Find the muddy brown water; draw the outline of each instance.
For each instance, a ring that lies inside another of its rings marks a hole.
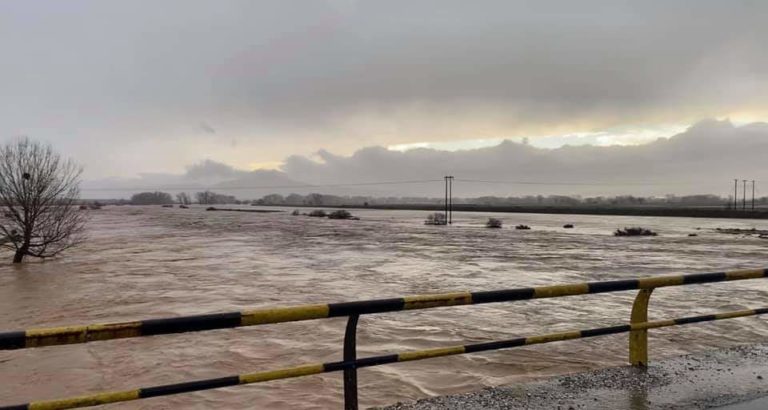
[[[440,292],[483,290],[768,266],[768,239],[714,232],[717,227],[768,229],[768,221],[569,215],[456,213],[454,227],[423,226],[426,212],[358,210],[361,221],[342,221],[277,214],[206,212],[203,208],[109,207],[92,212],[87,243],[59,258],[20,266],[0,265],[0,330],[141,319],[281,305],[334,302]],[[345,319],[327,320],[120,340],[77,345],[0,352],[0,405],[223,376],[340,359]],[[363,316],[359,326],[359,356],[363,356],[626,323],[635,292],[618,293]],[[458,392],[624,363],[627,357],[626,335],[611,336],[362,369],[359,376],[361,406],[371,406]],[[343,398],[341,374],[330,374],[150,399],[110,406],[119,409],[238,408],[310,409],[339,408]],[[651,300],[650,318],[657,319],[768,306],[768,279],[659,289]],[[746,318],[651,331],[651,359],[766,339],[768,326],[762,318]],[[649,238],[615,238],[610,233],[617,228],[638,225],[656,230],[661,236]],[[488,216],[503,219],[504,229],[483,229]],[[512,230],[517,223],[531,225],[531,231]],[[575,223],[575,229],[562,229],[564,223]]]

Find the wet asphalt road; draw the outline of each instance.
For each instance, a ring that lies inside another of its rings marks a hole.
[[[759,344],[722,349],[700,354],[681,356],[652,362],[648,369],[639,369],[626,366],[573,374],[524,384],[496,387],[470,393],[426,399],[411,403],[400,403],[387,407],[386,410],[489,409],[558,409],[562,410],[579,409],[618,409],[641,410],[661,409],[665,410],[690,409],[753,410],[768,408],[768,344]]]

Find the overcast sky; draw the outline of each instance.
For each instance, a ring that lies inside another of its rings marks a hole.
[[[567,143],[636,144],[675,134],[702,118],[731,118],[736,124],[768,120],[768,2],[760,1],[416,1],[209,1],[177,0],[0,1],[0,137],[3,141],[23,135],[48,142],[86,166],[86,178],[125,177],[145,172],[181,173],[190,165],[208,158],[241,169],[276,168],[293,154],[320,161],[319,150],[345,157],[362,148],[376,146],[400,151],[416,147],[471,148],[529,137],[531,145],[554,147]]]

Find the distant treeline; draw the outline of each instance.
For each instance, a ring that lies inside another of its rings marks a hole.
[[[183,191],[173,196],[165,191],[135,193],[129,200],[100,200],[105,204],[159,205],[179,203],[187,205],[194,203],[205,205],[226,204],[241,204],[287,206],[321,206],[336,207],[349,206],[353,207],[403,205],[439,205],[444,203],[444,197],[400,197],[344,196],[314,193],[304,195],[293,193],[288,195],[270,194],[256,200],[241,200],[232,195],[221,194],[210,191],[197,192],[191,195]],[[629,195],[588,197],[555,195],[545,196],[541,195],[535,196],[505,197],[487,196],[471,198],[453,198],[453,205],[472,205],[490,207],[523,206],[575,208],[580,207],[719,207],[725,209],[733,209],[732,199],[709,194],[683,196],[669,195],[662,197],[642,197]],[[755,205],[762,207],[768,206],[768,196],[755,198]],[[751,208],[751,198],[746,201],[746,208]],[[739,200],[737,209],[741,209],[743,201]]]
[[[158,191],[153,192],[143,192],[135,194],[128,201],[122,202],[134,205],[161,205],[177,203],[187,205],[193,203],[193,199],[185,192],[177,193],[174,199],[169,193]],[[219,204],[233,204],[250,203],[247,201],[239,201],[235,196],[220,194],[208,191],[194,193],[194,202],[200,204],[208,205]]]

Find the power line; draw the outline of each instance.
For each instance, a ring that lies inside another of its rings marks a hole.
[[[429,180],[391,181],[364,182],[352,183],[322,184],[306,184],[284,185],[224,186],[169,186],[110,188],[82,188],[81,191],[142,191],[162,189],[169,190],[205,190],[209,189],[228,190],[267,189],[282,189],[305,188],[339,187],[352,186],[400,185],[401,184],[410,184],[431,183],[443,181],[440,179],[431,179]]]
[[[466,182],[499,184],[522,185],[548,185],[571,186],[623,186],[627,185],[642,186],[669,185],[688,185],[692,182],[642,182],[638,181],[628,182],[568,182],[546,181],[524,181],[502,180],[487,180],[465,179],[456,179],[456,181]]]
[[[437,179],[408,180],[394,181],[375,181],[327,184],[304,184],[282,185],[253,185],[217,186],[164,186],[160,185],[139,187],[115,187],[81,188],[81,191],[95,192],[130,191],[175,190],[179,191],[188,190],[240,190],[263,189],[290,189],[315,188],[397,185],[420,184],[442,182],[446,179]],[[661,182],[639,181],[611,182],[584,182],[550,181],[508,180],[463,179],[451,177],[451,181],[470,183],[545,186],[646,186],[673,185],[689,185],[693,182]],[[738,179],[734,179],[734,207],[737,207],[737,187]]]

